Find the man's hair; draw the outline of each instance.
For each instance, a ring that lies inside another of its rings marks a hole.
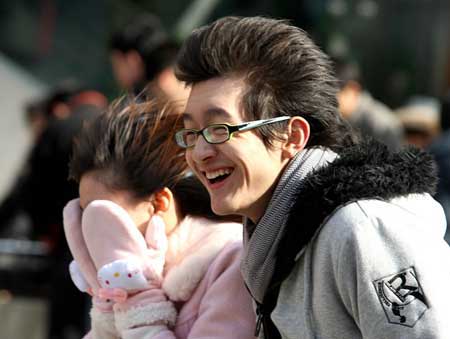
[[[177,58],[176,77],[190,85],[217,77],[242,76],[247,86],[241,100],[241,108],[245,117],[250,120],[263,119],[286,115],[304,117],[312,127],[308,146],[321,145],[336,148],[342,145],[351,135],[347,124],[341,117],[337,108],[337,81],[334,77],[330,60],[314,43],[303,30],[289,24],[285,21],[261,17],[225,17],[194,31],[183,44]],[[267,145],[283,131],[283,123],[262,127],[258,131]]]
[[[134,50],[141,56],[145,65],[145,73],[146,80],[152,80],[165,68],[172,65],[175,62],[178,46],[175,42],[169,35],[164,28],[158,17],[149,13],[146,13],[134,18],[128,23],[113,33],[109,43],[110,49],[120,51],[124,53]]]
[[[194,176],[187,176],[187,167],[182,150],[173,143],[173,132],[182,125],[175,107],[168,103],[164,104],[159,103],[155,100],[139,103],[134,99],[130,102],[125,99],[121,99],[111,105],[109,109],[83,128],[74,145],[73,154],[69,166],[70,172],[68,176],[78,182],[86,173],[92,173],[97,180],[113,191],[127,191],[133,194],[136,199],[145,199],[164,187],[170,188],[180,205],[180,210],[183,215],[190,214],[216,218],[210,208],[209,195],[201,183]]]

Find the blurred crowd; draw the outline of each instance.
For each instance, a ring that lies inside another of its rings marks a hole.
[[[76,290],[69,277],[68,266],[71,258],[63,231],[62,209],[68,201],[78,196],[78,186],[68,179],[68,162],[71,156],[72,144],[84,122],[101,113],[109,104],[105,95],[95,89],[86,87],[76,81],[63,81],[43,97],[32,100],[25,105],[24,114],[35,143],[30,150],[15,181],[0,203],[0,235],[4,238],[22,238],[40,242],[45,247],[48,266],[44,268],[47,278],[34,286],[49,301],[48,338],[69,338],[69,332],[79,337],[87,330],[88,321],[89,300]],[[344,58],[334,58],[335,71],[341,85],[338,100],[341,113],[359,133],[361,138],[374,138],[384,143],[392,150],[397,150],[406,145],[413,145],[430,151],[434,156],[438,166],[440,181],[436,197],[444,207],[448,223],[450,219],[450,94],[441,98],[434,98],[417,95],[406,100],[403,106],[395,109],[390,108],[377,98],[373,97],[362,80],[360,67],[357,62]],[[175,78],[173,71],[178,46],[164,29],[157,17],[145,13],[112,35],[109,46],[111,63],[117,83],[125,93],[136,95],[142,100],[155,96],[162,96],[182,104],[189,94],[187,88]],[[2,286],[11,290],[20,292],[17,286]],[[450,234],[446,233],[446,240],[450,243]],[[23,227],[24,219],[27,226]]]
[[[450,90],[445,97],[437,98],[418,94],[408,98],[402,106],[395,109],[390,108],[382,102],[373,97],[361,81],[361,70],[357,63],[351,60],[335,59],[335,71],[341,87],[338,97],[339,108],[342,114],[347,120],[359,133],[361,138],[374,138],[386,144],[392,151],[410,145],[429,151],[435,158],[440,179],[435,197],[443,205],[448,225],[450,220]],[[450,234],[447,230],[445,238],[450,243]]]
[[[47,263],[37,275],[44,275],[48,278],[34,284],[26,290],[15,284],[17,279],[3,279],[4,289],[10,289],[13,293],[44,295],[48,300],[49,309],[48,318],[48,338],[61,339],[80,336],[87,331],[88,321],[89,299],[77,290],[70,279],[68,267],[72,259],[63,231],[62,209],[68,201],[78,197],[78,184],[68,179],[68,163],[71,157],[72,144],[84,123],[98,115],[108,107],[108,100],[105,95],[95,89],[85,87],[81,84],[71,80],[64,80],[43,97],[30,101],[25,105],[24,114],[34,141],[33,145],[15,182],[0,203],[0,233],[3,238],[29,239],[43,244],[48,258]],[[115,79],[124,92],[143,100],[156,96],[181,103],[187,98],[188,90],[174,77],[173,66],[177,51],[177,45],[163,28],[159,19],[153,15],[145,14],[135,19],[129,24],[113,34],[110,40],[110,57]],[[19,273],[9,272],[13,275]]]

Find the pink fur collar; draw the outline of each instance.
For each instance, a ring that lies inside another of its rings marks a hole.
[[[223,248],[231,241],[242,240],[242,225],[237,223],[219,223],[203,218],[187,216],[170,235],[168,241],[168,247],[164,272],[163,289],[169,298],[174,301],[185,301],[189,299],[203,277],[211,263]]]

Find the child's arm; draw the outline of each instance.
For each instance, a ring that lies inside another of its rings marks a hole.
[[[169,328],[174,325],[177,313],[171,301],[167,300],[164,292],[160,289],[167,242],[164,225],[157,222],[150,225],[145,240],[126,211],[118,205],[110,201],[92,201],[84,211],[82,219],[82,230],[86,245],[98,272],[98,280],[100,284],[99,297],[106,297],[111,296],[115,300],[114,311],[115,324],[121,338],[125,339],[138,338],[152,338],[163,333],[170,334]]]
[[[96,269],[88,251],[86,245],[82,232],[81,221],[81,211],[79,203],[79,199],[74,199],[67,204],[63,211],[64,225],[64,229],[67,241],[72,254],[75,260],[71,264],[69,268],[72,279],[77,287],[82,291],[93,295],[98,293],[100,286],[97,280],[96,273]],[[85,339],[95,339],[99,338],[106,339],[119,339],[119,335],[115,327],[114,316],[112,308],[113,304],[112,301],[108,301],[93,297],[92,301],[93,307],[90,313],[91,317],[91,330],[85,337]]]

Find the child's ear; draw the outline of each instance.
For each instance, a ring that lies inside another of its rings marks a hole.
[[[310,133],[310,127],[308,122],[303,118],[299,116],[295,116],[290,119],[288,127],[287,139],[284,142],[282,148],[283,152],[282,153],[285,158],[290,159],[294,157],[298,152],[304,149],[309,139]]]
[[[158,191],[153,194],[153,203],[154,211],[155,213],[162,212],[167,212],[173,202],[173,195],[171,191],[171,190],[166,187]]]

